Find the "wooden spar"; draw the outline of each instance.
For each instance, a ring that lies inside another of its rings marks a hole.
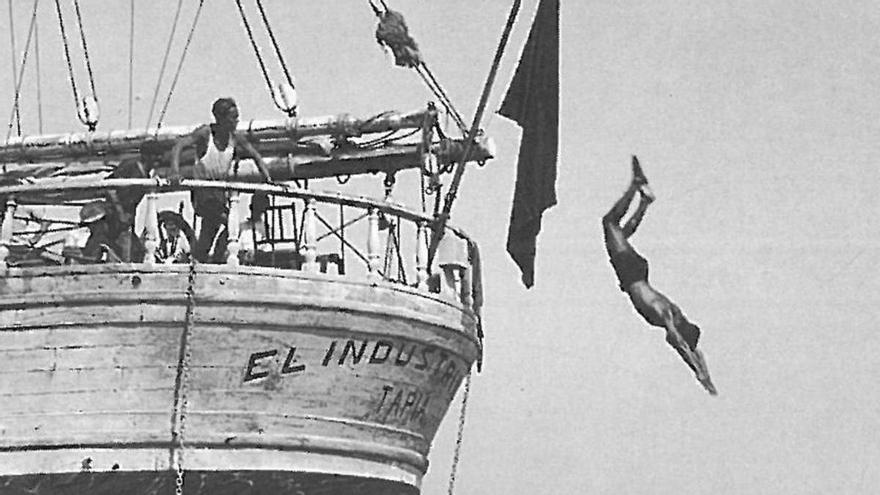
[[[474,140],[479,130],[479,125],[493,85],[508,38],[521,6],[521,0],[515,0],[512,6],[488,76],[470,129],[467,135],[466,144],[462,160],[456,167],[452,181],[447,191],[443,209],[436,219],[429,249],[429,265],[435,253],[444,231],[444,225],[448,220],[451,212],[452,204],[456,196]]]
[[[420,167],[422,158],[420,144],[392,144],[374,149],[340,149],[325,153],[316,146],[297,146],[298,150],[283,158],[265,160],[273,181],[322,178],[369,173],[392,173],[400,170]],[[0,182],[12,183],[24,178],[47,177],[60,177],[105,172],[108,167],[76,163],[45,163],[41,164],[8,164]],[[444,164],[461,161],[464,151],[464,143],[461,139],[443,141],[432,146],[431,151],[440,163]],[[494,144],[490,138],[479,141],[469,154],[471,161],[483,161],[494,157]],[[238,178],[242,180],[262,180],[254,167],[241,167]],[[164,169],[169,166],[167,158],[163,157],[155,166],[160,175],[164,175]],[[180,170],[185,177],[191,177],[192,165],[183,165]]]
[[[34,163],[39,162],[119,160],[145,154],[154,156],[169,152],[178,139],[191,133],[199,125],[185,125],[140,130],[136,129],[12,137],[4,144],[0,144],[0,163],[21,162]],[[284,156],[294,148],[299,139],[323,135],[346,137],[355,137],[365,134],[420,128],[427,114],[435,111],[428,109],[409,113],[389,112],[365,119],[358,119],[346,114],[318,117],[305,117],[270,120],[250,120],[239,124],[238,131],[248,137],[260,152],[266,156]]]

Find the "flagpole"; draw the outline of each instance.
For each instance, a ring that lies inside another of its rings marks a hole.
[[[521,0],[515,0],[511,9],[488,76],[483,88],[482,94],[470,129],[466,138],[466,146],[461,160],[457,165],[453,178],[446,195],[443,210],[435,219],[432,238],[429,248],[428,264],[432,263],[438,244],[442,238],[445,226],[448,221],[453,203],[456,197],[469,156],[479,129],[480,124],[507,42],[521,5]]]

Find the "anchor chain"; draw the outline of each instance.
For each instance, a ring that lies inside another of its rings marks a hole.
[[[194,309],[194,293],[196,270],[195,260],[191,259],[189,267],[188,282],[186,293],[186,309],[183,333],[181,340],[181,354],[179,359],[178,380],[177,388],[178,392],[177,417],[175,437],[176,466],[175,495],[183,495],[184,479],[184,451],[185,445],[184,440],[185,434],[187,403],[186,389],[189,372],[189,363],[191,359],[191,348],[189,344],[192,328],[192,321]]]
[[[454,487],[456,480],[457,468],[459,463],[466,417],[466,412],[470,389],[472,375],[469,371],[465,378],[464,388],[459,418],[456,442],[455,444],[451,469],[448,487],[448,495],[453,495],[454,491]]]

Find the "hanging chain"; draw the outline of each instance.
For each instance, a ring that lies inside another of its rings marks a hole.
[[[464,389],[459,418],[456,442],[452,462],[448,490],[448,495],[453,495],[456,478],[457,470],[460,458],[460,454],[463,441],[463,434],[465,425],[466,411],[470,390],[471,380],[471,374],[469,370],[465,380]]]
[[[184,475],[184,451],[185,445],[184,440],[185,434],[187,403],[186,389],[189,372],[189,365],[191,358],[191,347],[189,343],[192,330],[192,322],[195,302],[194,297],[196,269],[195,259],[191,258],[189,267],[188,282],[186,293],[186,309],[183,333],[181,340],[181,353],[179,371],[177,417],[177,431],[175,432],[177,457],[176,464],[175,495],[183,495]]]

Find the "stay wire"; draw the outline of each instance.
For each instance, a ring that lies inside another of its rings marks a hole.
[[[188,34],[185,44],[168,93],[157,121],[157,130],[160,128],[162,124],[175,89],[192,40],[197,26],[204,3],[204,0],[199,0],[199,4],[196,11],[193,21]]]
[[[34,0],[34,4],[23,54],[21,64],[18,68],[18,73],[15,77],[16,84],[14,96],[14,100],[6,137],[6,143],[11,136],[13,127],[13,121],[17,121],[18,136],[21,136],[20,115],[19,108],[21,88],[25,69],[27,65],[27,60],[36,23],[37,9],[39,0]]]
[[[170,52],[178,24],[181,10],[183,4],[183,0],[178,0],[177,6],[172,24],[172,28],[168,40],[161,65],[148,113],[148,118],[144,127],[149,128],[153,115],[159,92]]]

